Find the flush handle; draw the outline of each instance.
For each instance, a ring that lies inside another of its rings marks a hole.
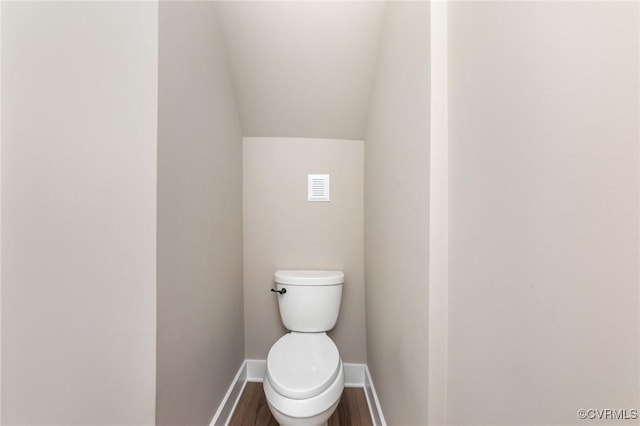
[[[271,289],[271,292],[275,292],[280,294],[283,295],[286,293],[286,288],[282,288],[281,290]]]

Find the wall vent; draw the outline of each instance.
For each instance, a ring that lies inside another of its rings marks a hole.
[[[330,178],[328,174],[309,174],[308,177],[308,201],[322,201],[326,202],[330,201]]]

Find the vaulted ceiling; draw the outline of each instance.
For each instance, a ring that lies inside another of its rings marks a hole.
[[[309,137],[347,139],[364,139],[369,99],[375,73],[378,48],[383,22],[385,3],[378,1],[367,2],[351,1],[312,1],[270,2],[223,2],[219,4],[219,14],[243,130],[245,136]]]

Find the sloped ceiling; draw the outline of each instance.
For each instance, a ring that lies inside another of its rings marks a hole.
[[[337,1],[292,1],[288,2],[219,2],[219,13],[244,135],[251,136],[308,137],[346,139],[363,139],[370,93],[374,77],[385,6],[384,2]]]

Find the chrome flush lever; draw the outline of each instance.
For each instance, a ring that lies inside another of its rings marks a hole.
[[[282,288],[281,290],[271,289],[271,292],[280,293],[278,294],[284,295],[286,292],[286,288]]]

